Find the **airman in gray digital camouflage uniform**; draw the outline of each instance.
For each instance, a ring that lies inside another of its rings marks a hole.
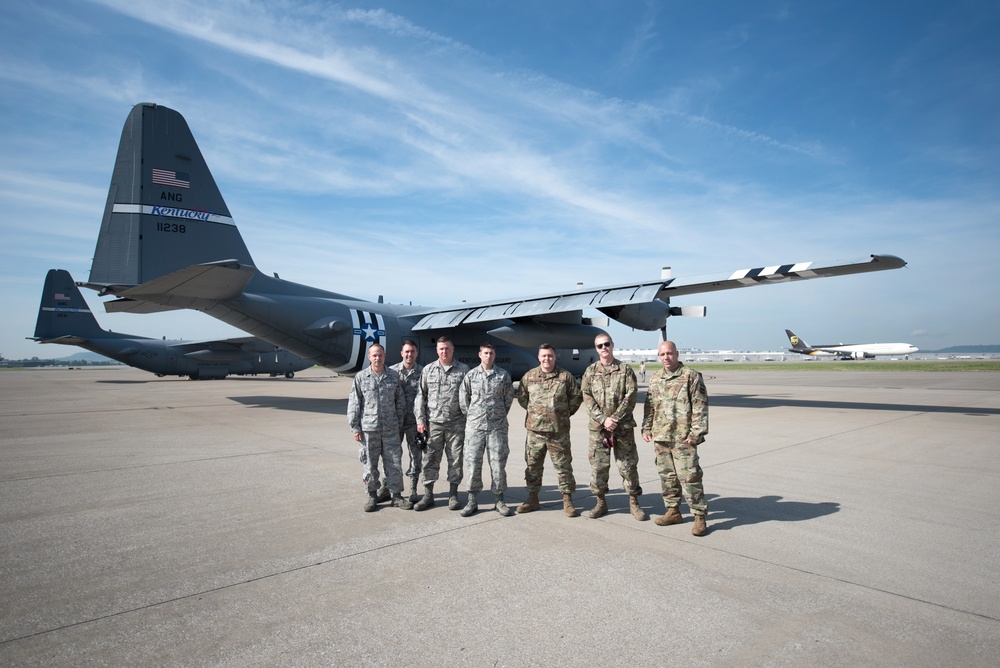
[[[406,409],[403,389],[398,373],[384,367],[385,355],[384,347],[376,343],[371,345],[368,351],[369,366],[355,375],[349,396],[347,413],[349,425],[359,446],[359,456],[364,468],[363,480],[369,497],[363,509],[367,512],[376,511],[379,480],[378,464],[381,457],[393,506],[405,509],[412,509],[412,503],[401,496],[402,487],[400,425]]]
[[[590,488],[596,497],[595,507],[583,515],[596,520],[608,512],[606,501],[612,454],[622,477],[624,487],[630,498],[630,512],[637,521],[648,521],[648,516],[637,501],[642,493],[637,470],[638,456],[634,434],[636,423],[633,415],[637,394],[637,378],[632,368],[614,357],[614,345],[610,335],[603,333],[594,338],[599,359],[588,367],[583,375],[581,385],[585,409],[589,417],[589,459],[592,470]]]
[[[495,510],[504,517],[514,514],[503,499],[507,484],[505,467],[509,454],[508,431],[509,424],[507,416],[514,399],[513,385],[509,373],[494,364],[496,357],[495,347],[489,343],[480,344],[479,355],[481,364],[465,375],[460,389],[459,400],[460,406],[467,418],[464,447],[465,457],[464,465],[468,478],[468,501],[461,512],[461,516],[470,516],[478,510],[477,494],[483,489],[482,473],[484,450],[487,455],[492,477],[491,489],[496,499]]]
[[[454,359],[454,344],[446,337],[439,337],[436,343],[437,360],[425,366],[421,374],[420,385],[414,408],[418,431],[428,436],[427,448],[422,459],[424,487],[424,495],[414,506],[416,510],[424,510],[434,505],[433,486],[438,478],[442,455],[446,455],[448,464],[447,477],[449,484],[449,510],[460,510],[461,506],[458,497],[458,488],[463,478],[463,449],[466,418],[459,405],[459,392],[462,381],[470,369],[467,365]]]
[[[405,437],[410,459],[409,469],[404,473],[411,480],[411,487],[410,502],[416,502],[419,497],[417,493],[419,479],[422,468],[422,460],[423,452],[418,444],[417,435],[417,423],[414,411],[415,400],[420,388],[420,381],[423,365],[417,363],[418,348],[415,342],[407,339],[403,344],[401,350],[402,361],[389,367],[400,375],[403,386],[407,410],[401,429],[401,440]],[[380,501],[383,494],[380,489]]]
[[[569,372],[556,366],[555,348],[549,344],[542,344],[539,348],[539,366],[528,371],[521,380],[518,401],[526,410],[525,426],[527,431],[525,450],[526,469],[525,476],[528,499],[517,507],[517,513],[526,513],[539,509],[538,494],[542,485],[545,456],[548,452],[558,476],[558,486],[563,496],[564,514],[571,518],[577,514],[571,498],[576,486],[572,468],[572,456],[570,438],[570,418],[581,406],[583,399],[578,382]]]
[[[653,441],[657,468],[660,478],[666,513],[653,521],[658,525],[663,526],[681,523],[683,519],[679,508],[682,493],[694,517],[693,535],[700,536],[707,534],[706,520],[707,508],[702,482],[703,473],[699,463],[697,446],[703,443],[708,432],[708,396],[702,375],[680,363],[677,348],[673,342],[665,341],[659,345],[658,354],[664,368],[654,373],[649,383],[641,433],[646,442]]]

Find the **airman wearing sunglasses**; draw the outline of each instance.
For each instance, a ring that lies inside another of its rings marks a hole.
[[[600,334],[594,340],[599,359],[587,368],[582,378],[581,388],[589,421],[589,459],[592,470],[590,488],[597,498],[593,509],[583,514],[595,520],[608,512],[605,496],[608,490],[611,461],[613,455],[630,500],[630,512],[636,520],[643,521],[649,517],[639,504],[639,497],[642,493],[637,470],[638,456],[634,433],[637,424],[633,416],[637,394],[637,380],[632,368],[614,357],[614,343],[608,334]]]

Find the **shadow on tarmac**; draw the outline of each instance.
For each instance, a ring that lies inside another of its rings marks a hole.
[[[783,501],[781,496],[771,495],[757,498],[745,497],[724,497],[706,493],[706,499],[709,503],[708,519],[711,531],[725,530],[741,526],[770,522],[795,522],[811,520],[838,512],[841,504],[834,502],[811,503],[791,501]],[[661,494],[645,493],[640,496],[640,505],[649,514],[651,519],[665,512]],[[608,492],[606,498],[610,512],[627,514],[629,510],[628,495],[622,490]],[[593,496],[588,494],[583,500],[574,495],[574,500],[579,510],[586,510],[593,506],[589,499]],[[691,514],[686,502],[682,502],[681,509],[687,523],[691,523]]]
[[[347,399],[339,399],[301,398],[259,395],[261,396],[235,396],[227,397],[233,401],[254,408],[265,408],[347,416]]]
[[[834,502],[811,503],[792,501],[782,501],[783,497],[772,495],[757,498],[747,497],[723,497],[707,494],[706,498],[709,502],[708,520],[713,531],[720,531],[742,526],[767,522],[795,522],[811,520],[838,512],[841,504]]]

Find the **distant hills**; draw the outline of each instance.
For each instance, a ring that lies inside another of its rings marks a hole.
[[[921,350],[921,352],[951,354],[977,354],[1000,353],[1000,345],[959,345],[937,350]]]
[[[61,362],[79,361],[92,362],[99,362],[118,363],[113,360],[99,354],[87,351],[82,351],[60,358],[54,358],[54,361]]]

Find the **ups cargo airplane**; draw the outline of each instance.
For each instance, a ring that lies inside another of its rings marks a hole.
[[[900,268],[907,263],[893,255],[875,255],[844,263],[801,262],[746,269],[719,276],[690,279],[665,278],[618,285],[558,291],[535,296],[470,303],[438,308],[373,302],[268,276],[257,268],[185,120],[177,111],[151,103],[140,103],[131,110],[123,130],[89,279],[84,286],[118,298],[104,303],[108,312],[146,313],[174,309],[195,309],[340,373],[353,374],[365,366],[367,347],[377,341],[386,347],[388,364],[398,360],[402,342],[409,337],[417,342],[423,364],[435,360],[435,339],[446,334],[455,343],[457,359],[476,365],[479,343],[489,341],[497,347],[497,361],[516,379],[537,364],[537,346],[546,341],[559,349],[559,364],[579,376],[592,358],[592,342],[607,320],[583,317],[588,308],[635,329],[664,332],[669,315],[704,315],[704,307],[671,307],[671,298],[714,291]]]
[[[74,345],[160,376],[187,376],[194,380],[225,378],[229,374],[244,375],[267,374],[292,378],[295,372],[312,367],[313,363],[254,337],[248,337],[211,341],[161,340],[102,330],[68,271],[52,269],[46,275],[33,340],[43,343]]]
[[[878,356],[904,356],[918,352],[918,348],[910,344],[904,343],[837,344],[830,344],[811,346],[787,328],[786,333],[792,346],[788,351],[810,356],[835,356],[841,359],[872,359]]]

